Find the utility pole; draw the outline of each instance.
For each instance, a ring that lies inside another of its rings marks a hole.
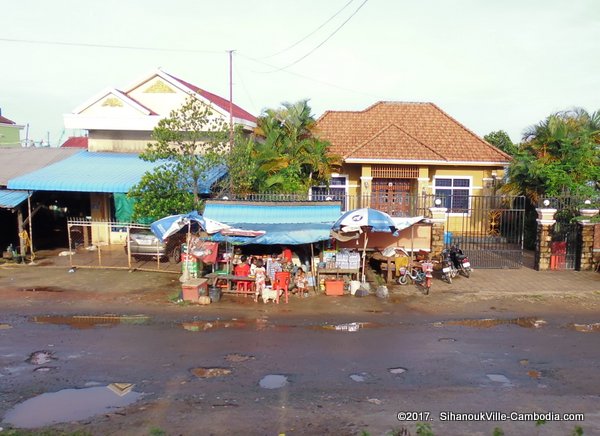
[[[228,50],[229,56],[229,95],[230,131],[230,147],[229,152],[233,151],[234,143],[234,137],[233,114],[233,87],[232,80],[233,76],[232,74],[233,58],[233,54],[234,50]],[[229,176],[230,184],[229,189],[231,195],[233,192],[233,184],[231,174]]]
[[[233,148],[234,137],[233,118],[233,92],[232,77],[233,55],[234,50],[228,50],[229,56],[229,102],[230,124],[230,150],[234,149]]]

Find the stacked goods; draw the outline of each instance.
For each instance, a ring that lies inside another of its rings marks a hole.
[[[346,250],[343,250],[337,254],[336,259],[336,268],[345,269],[358,269],[360,266],[360,255],[358,252],[354,252]]]

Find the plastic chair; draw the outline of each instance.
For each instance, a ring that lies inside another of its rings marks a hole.
[[[253,289],[254,282],[250,281],[236,281],[236,292],[245,294],[243,295],[249,294],[254,292]],[[234,274],[238,276],[246,276],[249,268],[242,269],[238,264],[234,269]]]
[[[285,294],[285,303],[288,304],[288,293],[290,284],[291,272],[275,272],[275,278],[272,285],[272,289],[278,291],[283,290]],[[279,304],[280,292],[276,292],[276,303]]]

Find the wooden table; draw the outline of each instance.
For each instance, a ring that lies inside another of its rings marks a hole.
[[[351,269],[337,268],[319,268],[317,272],[318,274],[317,281],[317,285],[320,284],[321,279],[321,275],[335,275],[337,280],[340,275],[350,275],[352,279],[353,275],[358,281],[359,272],[358,268],[354,269],[350,268]]]
[[[226,281],[226,287],[224,292],[231,292],[232,288],[232,284],[240,281],[251,282],[255,282],[255,277],[251,276],[239,276],[231,274],[224,274],[210,273],[204,276],[204,277],[210,280],[211,286],[216,286],[218,280],[222,280]]]

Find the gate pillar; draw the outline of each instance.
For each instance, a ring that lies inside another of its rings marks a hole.
[[[539,271],[550,270],[551,252],[552,228],[556,222],[554,216],[558,209],[549,209],[539,208],[535,210],[538,214],[535,257],[535,263],[534,268]]]
[[[598,214],[598,209],[579,209],[580,215],[588,219],[579,222],[579,236],[578,240],[579,244],[579,253],[580,253],[578,265],[580,270],[590,270],[594,269],[594,251],[596,248],[600,248],[595,246],[595,241],[600,241],[600,234],[595,235],[596,232],[600,232],[600,226],[594,223],[590,223],[590,218]]]
[[[439,207],[433,207],[429,209],[433,217],[428,220],[432,223],[431,238],[431,258],[440,255],[445,245],[445,239],[444,241],[447,208]]]

